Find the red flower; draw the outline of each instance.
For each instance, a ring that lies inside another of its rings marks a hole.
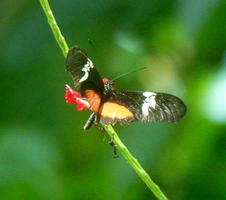
[[[75,91],[68,85],[64,86],[66,87],[66,92],[65,97],[66,103],[77,104],[76,110],[77,109],[79,111],[84,110],[82,109],[88,108],[90,107],[89,103],[86,100],[86,99],[81,96],[81,94]]]
[[[65,99],[66,103],[75,104],[77,104],[76,108],[79,112],[80,111],[87,108],[89,109],[90,108],[90,104],[87,102],[86,98],[82,97],[83,96],[79,93],[73,90],[70,86],[66,84],[65,86],[66,90]],[[103,77],[102,81],[104,84],[110,79],[105,78],[104,79]]]

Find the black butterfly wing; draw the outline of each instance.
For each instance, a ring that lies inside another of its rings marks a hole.
[[[72,74],[75,86],[80,93],[85,96],[85,92],[88,90],[92,90],[98,92],[96,93],[102,94],[104,90],[104,85],[100,76],[94,65],[85,52],[81,48],[77,46],[74,46],[69,49],[66,60],[66,70]]]
[[[100,122],[106,124],[110,124],[110,123],[114,124],[118,122],[122,124],[127,123],[134,121],[152,122],[163,121],[172,123],[176,122],[184,116],[186,112],[186,107],[182,100],[175,96],[168,94],[163,93],[147,92],[135,91],[117,90],[113,90],[113,95],[110,95],[109,99],[101,106],[100,113]],[[112,110],[111,112],[108,110]]]

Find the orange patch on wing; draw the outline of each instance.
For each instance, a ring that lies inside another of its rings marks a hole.
[[[133,113],[128,109],[124,106],[116,103],[110,102],[105,102],[101,107],[100,111],[98,112],[102,115],[100,116],[107,117],[113,119],[118,119],[133,118]]]
[[[85,94],[86,99],[90,105],[90,109],[96,112],[98,112],[101,100],[101,99],[98,93],[97,93],[93,90],[87,90],[86,89]]]

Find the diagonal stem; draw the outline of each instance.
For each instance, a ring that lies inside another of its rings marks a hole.
[[[40,0],[40,3],[42,7],[44,12],[45,12],[48,22],[51,28],[55,38],[58,44],[61,49],[64,56],[65,57],[66,57],[69,49],[64,37],[63,36],[58,26],[52,11],[48,2],[48,0]]]
[[[159,187],[155,184],[147,173],[139,163],[135,157],[131,154],[127,148],[122,142],[115,131],[111,125],[106,125],[102,124],[102,125],[110,137],[114,138],[114,142],[117,148],[121,154],[128,162],[133,168],[134,170],[147,186],[154,194],[159,200],[167,200],[167,198],[163,193]],[[48,2],[48,0],[39,0],[42,7],[46,15],[49,24],[51,28],[55,38],[65,57],[66,57],[69,48],[59,28],[55,19],[52,11]]]
[[[114,138],[114,143],[121,154],[128,162],[133,168],[134,170],[137,174],[143,181],[154,194],[159,200],[167,200],[167,198],[163,193],[159,187],[153,181],[144,169],[140,164],[137,159],[133,156],[127,148],[122,142],[115,131],[111,125],[104,125],[102,124],[109,135],[113,138]]]

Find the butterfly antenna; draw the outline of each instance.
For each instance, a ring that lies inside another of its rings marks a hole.
[[[127,75],[135,72],[147,69],[147,67],[143,67],[133,70],[130,71],[126,73],[120,75],[111,80],[112,81],[113,81]]]

